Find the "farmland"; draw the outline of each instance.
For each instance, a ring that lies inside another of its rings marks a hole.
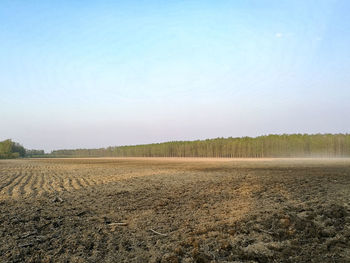
[[[36,159],[0,160],[0,262],[300,262],[350,262],[350,159],[270,159],[182,158],[109,158],[51,159]]]

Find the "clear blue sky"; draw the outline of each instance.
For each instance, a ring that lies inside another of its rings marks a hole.
[[[51,150],[64,148],[93,147],[158,142],[172,140],[186,140],[234,136],[254,136],[272,133],[299,133],[350,132],[350,1],[259,1],[190,1],[31,1],[1,0],[0,5],[0,140],[10,138],[21,143],[28,148]]]

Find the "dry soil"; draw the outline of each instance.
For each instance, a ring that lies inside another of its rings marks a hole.
[[[350,262],[350,159],[261,159],[257,160],[217,159],[108,158],[102,159],[29,159],[0,161],[0,262]]]

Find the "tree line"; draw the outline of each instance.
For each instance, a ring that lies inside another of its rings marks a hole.
[[[6,159],[13,158],[24,157],[26,153],[26,151],[24,147],[18,143],[11,141],[13,140],[8,139],[0,142],[0,159]]]
[[[8,140],[0,141],[0,159],[10,159],[24,157],[45,157],[45,153],[44,150],[36,150],[26,149],[20,144],[16,142],[14,142],[10,139],[6,139]]]
[[[54,150],[46,157],[217,157],[240,158],[288,157],[350,157],[350,134],[283,134],[281,135],[269,135],[256,137],[222,138],[211,139],[191,141],[175,141],[142,145],[122,146],[94,149]]]

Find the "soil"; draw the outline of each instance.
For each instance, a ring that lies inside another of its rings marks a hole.
[[[239,160],[235,159],[127,158],[91,159],[29,159],[0,161],[0,262],[350,262],[350,159],[259,159]]]

